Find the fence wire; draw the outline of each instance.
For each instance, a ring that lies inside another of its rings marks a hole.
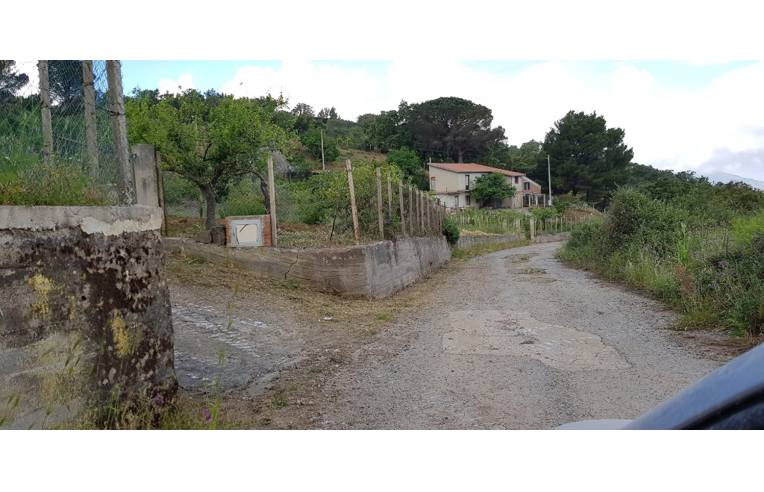
[[[2,203],[71,205],[82,204],[115,203],[118,199],[116,190],[118,171],[108,100],[107,64],[105,60],[82,61],[78,60],[20,61],[0,60],[0,190]],[[48,97],[44,97],[46,85]],[[48,124],[50,133],[45,132]]]
[[[302,247],[355,244],[356,240],[353,221],[353,210],[350,192],[349,176],[347,170],[329,170],[315,173],[306,179],[276,179],[276,189],[279,247]],[[352,178],[360,243],[411,236],[440,235],[444,211],[436,201],[401,179],[399,170],[389,165],[376,166],[368,163],[355,163],[352,167]]]

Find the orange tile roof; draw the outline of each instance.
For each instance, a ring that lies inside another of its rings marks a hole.
[[[429,165],[436,168],[458,173],[497,173],[509,176],[525,176],[525,173],[492,167],[476,163],[429,163]]]

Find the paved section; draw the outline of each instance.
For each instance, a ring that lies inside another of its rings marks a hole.
[[[677,334],[665,329],[675,316],[659,304],[622,288],[593,279],[589,274],[563,266],[553,256],[560,243],[547,243],[498,252],[468,261],[432,294],[433,302],[416,312],[403,315],[393,326],[381,332],[373,342],[356,351],[353,356],[324,387],[318,425],[325,428],[418,429],[445,428],[551,428],[567,422],[587,419],[634,418],[722,364],[693,350]]]

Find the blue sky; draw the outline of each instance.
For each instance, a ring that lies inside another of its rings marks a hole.
[[[413,60],[373,61],[123,61],[124,86],[127,92],[136,87],[174,92],[179,88],[214,89],[240,96],[256,97],[268,93],[284,95],[292,105],[298,102],[308,103],[316,108],[335,106],[341,117],[352,120],[361,114],[395,108],[401,100],[416,102],[443,96],[458,96],[472,100],[493,109],[494,123],[505,128],[510,145],[533,139],[541,140],[554,122],[570,110],[597,112],[605,116],[609,125],[622,127],[638,162],[675,170],[722,171],[764,180],[764,99],[760,94],[764,81],[764,63],[753,61],[710,63],[658,61],[457,61],[425,58]]]
[[[271,67],[277,69],[281,67],[282,62],[277,60],[269,61],[196,61],[190,60],[158,61],[123,61],[124,85],[126,89],[131,90],[137,87],[144,88],[157,88],[160,79],[177,79],[184,73],[190,73],[199,89],[220,89],[224,83],[231,79],[239,68],[246,66]],[[715,77],[731,69],[754,63],[754,61],[738,61],[714,64],[696,64],[684,62],[660,61],[631,61],[630,64],[648,71],[662,83],[679,87],[696,88],[706,84]],[[484,61],[464,61],[464,65],[486,72],[498,74],[513,74],[531,65],[544,62],[540,60],[515,61],[488,60]],[[389,65],[390,61],[312,61],[313,63],[365,69],[374,72],[384,72]],[[612,68],[618,61],[582,61],[565,63],[591,73],[603,73]]]

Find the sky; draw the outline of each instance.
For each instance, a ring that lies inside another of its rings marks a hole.
[[[603,115],[610,125],[625,129],[627,144],[634,148],[635,161],[664,169],[693,170],[703,173],[726,172],[756,179],[764,179],[764,98],[760,95],[764,82],[764,61],[713,62],[625,61],[458,61],[439,59],[368,61],[123,61],[123,76],[126,93],[136,87],[174,92],[180,88],[215,89],[238,96],[284,95],[292,105],[302,101],[317,109],[334,106],[342,118],[353,120],[361,114],[396,108],[401,100],[412,103],[443,96],[464,97],[493,109],[494,124],[505,127],[508,143],[518,145],[530,139],[542,140],[553,124],[569,110],[596,112]]]

